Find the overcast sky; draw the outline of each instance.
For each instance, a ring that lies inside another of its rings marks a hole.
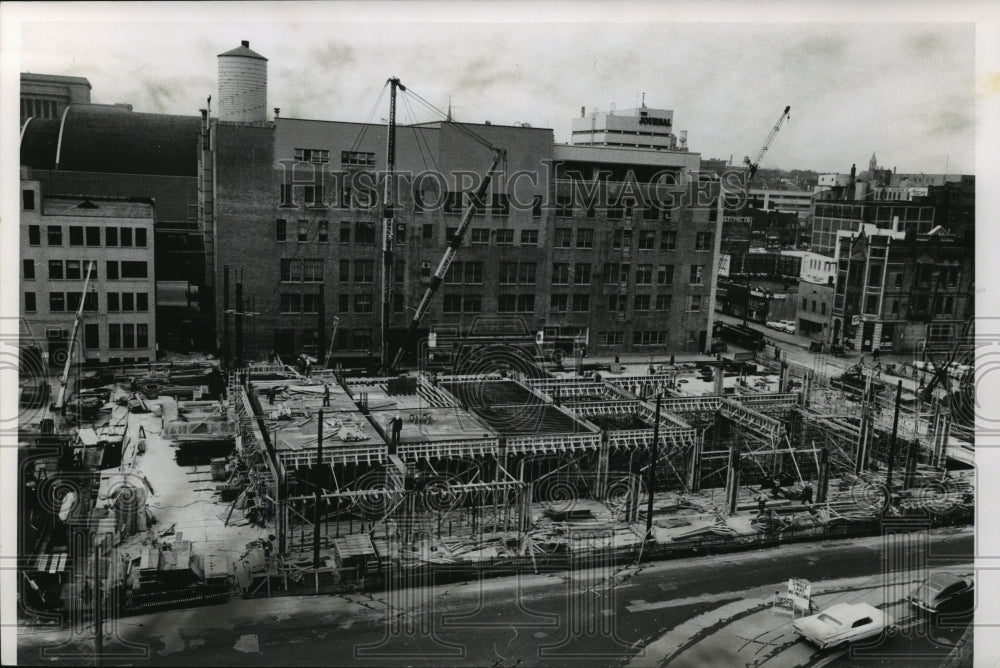
[[[148,19],[123,6],[116,14],[65,12],[23,24],[20,71],[88,77],[94,103],[128,102],[138,111],[194,115],[216,91],[217,55],[249,39],[251,48],[269,59],[269,108],[280,106],[282,117],[366,121],[388,76],[398,76],[405,85],[443,109],[451,98],[457,120],[506,124],[521,122],[554,129],[556,141],[568,141],[571,118],[586,110],[631,109],[644,91],[648,107],[674,109],[676,130],[688,129],[689,147],[707,159],[756,154],[785,105],[792,105],[791,121],[780,133],[761,166],[847,172],[853,162],[863,169],[874,151],[882,166],[910,172],[974,172],[975,122],[973,86],[975,78],[975,31],[970,23],[670,23],[669,5],[628,5],[629,10],[602,15],[555,3],[548,12],[498,12],[477,16],[450,4],[445,10],[392,15],[385,9],[343,4],[238,7],[197,4],[166,14],[158,5]],[[432,120],[427,111],[411,117],[401,108],[400,122]],[[373,115],[375,123],[387,115],[385,102]]]

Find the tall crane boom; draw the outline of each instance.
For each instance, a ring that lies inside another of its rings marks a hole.
[[[71,336],[68,345],[67,357],[62,374],[59,378],[60,388],[54,408],[61,412],[64,408],[69,376],[76,341],[84,307],[89,288],[92,272],[94,266],[93,262],[87,262],[87,272],[78,308],[75,317]]]
[[[750,182],[754,176],[762,159],[784,123],[789,118],[790,106],[786,106],[756,157],[752,162],[749,156],[744,158],[744,163],[749,166],[749,171],[747,179],[747,190],[749,193]]]
[[[388,368],[390,372],[396,368],[428,308],[431,300],[441,284],[456,255],[475,212],[477,203],[482,201],[491,182],[491,176],[505,157],[507,152],[503,149],[493,147],[495,154],[492,162],[464,213],[459,225],[435,272],[427,289],[417,309],[393,360]]]

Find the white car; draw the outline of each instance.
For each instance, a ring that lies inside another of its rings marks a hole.
[[[788,320],[781,320],[783,321],[778,321],[781,326],[781,329],[787,333],[794,334],[796,330],[796,326],[794,321]]]
[[[848,604],[840,603],[832,606],[819,614],[795,620],[792,625],[796,633],[816,645],[821,649],[844,647],[850,643],[880,635],[893,622],[884,612],[867,603]]]
[[[769,321],[765,323],[765,326],[769,328],[783,331],[784,329],[783,321]]]

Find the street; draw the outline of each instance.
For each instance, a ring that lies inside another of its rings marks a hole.
[[[226,605],[176,611],[110,622],[107,631],[118,633],[120,640],[107,639],[104,646],[111,652],[126,650],[122,640],[150,656],[120,659],[132,665],[282,665],[555,666],[660,665],[666,657],[671,665],[685,665],[691,657],[720,652],[733,640],[728,625],[752,612],[767,620],[767,600],[791,577],[809,579],[825,597],[882,596],[888,581],[894,600],[901,590],[895,585],[924,577],[921,569],[898,573],[887,560],[883,536],[834,542],[797,544],[769,550],[645,565],[640,571],[611,564],[606,568],[560,574],[484,579],[477,583],[442,585],[363,595],[236,600]],[[20,636],[19,662],[24,664],[81,663],[93,639],[84,633],[61,647],[65,658],[44,656],[43,651],[66,641],[66,634],[27,628]],[[931,569],[972,562],[973,530],[951,529],[904,539],[916,554],[935,555]],[[907,665],[939,665],[964,627],[957,627],[941,643],[930,637],[893,636],[868,653],[924,653],[922,658]],[[769,651],[776,653],[768,666],[814,665],[832,660],[854,661],[850,656],[830,657],[785,631]]]

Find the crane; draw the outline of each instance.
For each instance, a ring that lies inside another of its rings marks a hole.
[[[76,341],[89,287],[91,277],[94,265],[94,262],[88,262],[86,275],[83,290],[75,317],[71,336],[68,345],[67,356],[62,375],[59,377],[60,387],[54,409],[61,412],[65,409],[65,401],[70,370]]]
[[[749,168],[746,181],[744,204],[742,211],[744,212],[749,208],[750,194],[750,187],[752,180],[758,169],[759,165],[784,123],[790,116],[790,105],[787,105],[782,112],[760,150],[753,160],[747,155],[743,161]],[[749,276],[747,276],[746,283],[746,303],[744,309],[743,326],[746,327],[748,322],[750,301],[751,296],[750,291],[750,283]]]
[[[784,123],[789,118],[790,110],[790,105],[785,107],[763,145],[753,161],[747,155],[744,159],[744,162],[749,168],[746,188],[748,196],[749,194],[750,183],[758,169],[759,164],[765,155],[774,139]]]
[[[398,365],[429,306],[431,300],[443,281],[453,261],[464,238],[465,233],[470,224],[478,202],[482,202],[491,181],[491,176],[506,156],[506,149],[490,146],[494,153],[494,158],[483,179],[469,203],[449,244],[414,315],[394,358],[388,368],[391,373]]]

